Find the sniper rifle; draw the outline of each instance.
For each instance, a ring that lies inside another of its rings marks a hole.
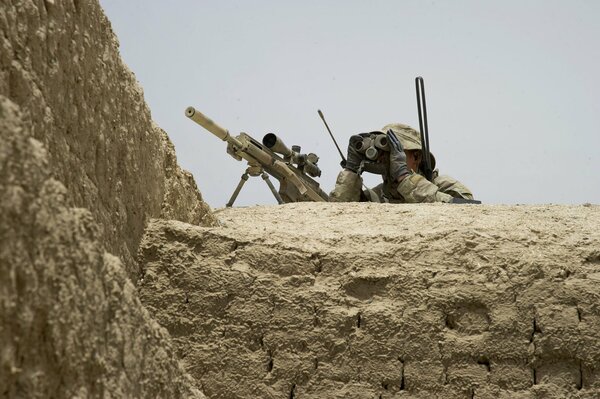
[[[319,177],[322,173],[317,164],[319,158],[315,153],[302,154],[300,147],[295,145],[290,149],[273,133],[266,134],[261,143],[244,132],[235,137],[231,136],[228,130],[223,128],[191,106],[184,111],[186,116],[222,140],[227,142],[227,153],[240,162],[243,159],[247,161],[248,167],[242,176],[239,183],[226,206],[231,207],[249,176],[261,176],[266,183],[279,204],[292,202],[313,201],[328,201],[329,197],[312,177]],[[280,185],[278,192],[270,181],[269,175],[279,181]]]

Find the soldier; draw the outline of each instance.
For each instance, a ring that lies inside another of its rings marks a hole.
[[[433,172],[432,182],[428,181],[420,172],[420,165],[422,160],[421,141],[419,132],[407,125],[396,123],[384,126],[380,132],[386,132],[390,146],[389,160],[380,158],[379,162],[384,162],[387,169],[383,175],[383,183],[371,189],[361,191],[362,179],[358,173],[363,156],[356,150],[354,143],[362,138],[356,135],[351,137],[345,168],[339,174],[336,181],[336,185],[330,196],[330,201],[347,202],[365,201],[402,203],[441,202],[451,202],[453,198],[474,199],[471,191],[460,182],[448,176],[439,175],[438,171],[435,167],[435,158],[430,153]]]

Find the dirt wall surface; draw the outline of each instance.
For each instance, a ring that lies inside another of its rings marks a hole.
[[[140,86],[118,55],[118,43],[97,0],[3,0],[0,5],[0,355],[0,397],[199,397],[224,398],[587,398],[600,397],[600,206],[479,206],[360,204],[305,204],[220,210],[215,217],[202,198],[191,175],[178,167],[174,149],[165,133],[153,123]],[[147,221],[152,219],[139,246]],[[133,286],[142,271],[139,288]]]
[[[219,210],[217,215],[224,227],[204,228],[173,221],[156,220],[150,224],[140,249],[144,277],[140,285],[142,302],[171,333],[187,370],[200,382],[204,393],[210,398],[528,398],[600,398],[600,230],[600,206],[478,206],[439,204],[406,205],[392,204],[304,204]]]
[[[147,217],[161,217],[210,226],[214,221],[190,174],[181,170],[177,164],[174,149],[166,134],[152,122],[142,91],[133,74],[123,63],[118,52],[118,42],[104,13],[96,0],[59,1],[55,0],[2,0],[0,7],[0,93],[20,106],[26,126],[48,151],[49,163],[53,176],[67,187],[67,199],[76,206],[88,208],[99,224],[106,248],[123,259],[129,275],[135,281],[137,277],[135,257]]]
[[[47,153],[40,142],[34,139],[23,127],[17,105],[0,96],[0,214],[0,397],[13,398],[120,397],[204,397],[178,362],[168,333],[156,323],[139,301],[135,288],[126,275],[120,260],[104,251],[100,242],[99,228],[88,209],[66,207],[67,189],[49,175]]]

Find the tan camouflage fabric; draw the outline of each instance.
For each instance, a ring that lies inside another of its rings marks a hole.
[[[335,202],[359,202],[361,197],[362,178],[357,173],[344,169],[337,176],[335,188],[330,194],[330,201]]]
[[[383,183],[373,188],[374,195],[366,191],[362,193],[362,178],[357,174],[348,170],[342,170],[338,175],[335,188],[330,194],[330,201],[337,202],[353,202],[366,201],[400,203],[450,202],[453,197],[469,199],[473,199],[472,193],[466,186],[450,176],[438,175],[438,170],[434,172],[433,182],[429,182],[421,174],[413,173],[407,177],[399,184],[393,184]]]
[[[473,195],[471,191],[463,184],[457,180],[449,176],[445,175],[438,175],[437,170],[434,173],[434,178],[433,183],[440,188],[439,190],[456,198],[473,199]]]
[[[441,202],[450,202],[453,197],[468,199],[473,199],[472,193],[466,186],[450,176],[439,175],[438,170],[433,170],[433,182],[429,182],[423,175],[414,172],[403,180],[400,184],[383,183],[371,189],[361,190],[363,182],[359,175],[349,170],[342,170],[338,175],[335,188],[330,194],[330,201],[339,202],[356,202],[360,201],[406,203]],[[399,123],[392,123],[384,126],[380,131],[384,133],[391,129],[402,145],[404,150],[422,150],[420,133],[415,129],[407,125]],[[435,157],[431,154],[432,168],[435,168]]]
[[[392,123],[384,126],[381,130],[381,132],[386,133],[390,128],[398,138],[403,147],[404,150],[422,150],[421,142],[420,133],[416,130],[408,125],[403,124],[399,123]]]

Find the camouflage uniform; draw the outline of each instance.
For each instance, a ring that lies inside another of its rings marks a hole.
[[[372,189],[362,190],[362,178],[356,173],[350,170],[344,169],[339,174],[336,181],[336,185],[330,196],[330,201],[347,202],[367,201],[378,202],[407,203],[436,202],[450,202],[453,197],[468,199],[474,199],[471,191],[463,184],[449,176],[440,175],[436,168],[433,173],[433,182],[428,181],[422,174],[413,172],[399,183],[385,181]],[[421,150],[421,143],[420,134],[414,129],[407,125],[397,123],[384,126],[381,130],[386,133],[390,128],[399,140],[405,150]],[[432,168],[435,168],[435,159],[431,153]]]

